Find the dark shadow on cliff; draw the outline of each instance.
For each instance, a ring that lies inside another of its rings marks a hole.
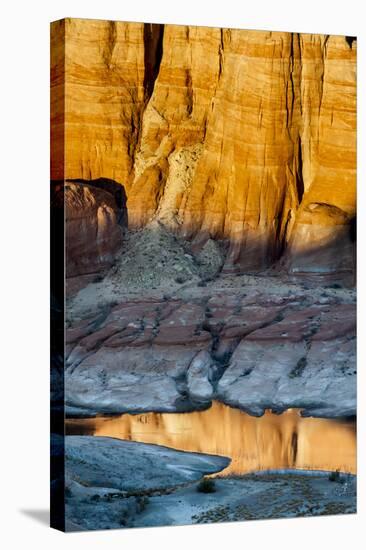
[[[280,270],[286,272],[289,276],[299,280],[310,281],[308,280],[318,281],[319,285],[325,286],[332,283],[344,286],[351,287],[356,285],[356,219],[354,216],[347,225],[338,226],[339,232],[335,231],[333,235],[321,245],[309,245],[301,249],[292,248],[290,243],[285,250],[283,255],[275,265]]]
[[[148,102],[153,92],[156,79],[159,73],[161,61],[163,53],[163,48],[164,24],[144,24],[144,64],[145,68],[144,81],[144,95],[145,103]]]
[[[288,276],[299,281],[310,282],[315,285],[324,286],[331,284],[338,284],[342,286],[355,286],[356,258],[356,219],[354,216],[347,224],[334,226],[334,232],[321,243],[312,243],[297,249],[293,247],[291,241],[286,245],[281,246],[279,242],[269,234],[249,237],[243,240],[225,240],[226,257],[222,271],[223,274],[273,275],[274,274]],[[200,238],[199,233],[192,239],[192,244],[199,242],[201,248],[210,237],[207,233]]]
[[[298,238],[295,247],[291,241],[286,244],[279,239],[278,233],[269,230],[257,235],[243,235],[242,239],[224,239],[207,231],[198,231],[188,236],[184,228],[164,227],[173,240],[177,238],[177,251],[179,247],[194,258],[195,265],[194,269],[203,281],[222,275],[255,275],[263,277],[270,276],[282,276],[314,286],[326,286],[334,284],[349,287],[355,286],[356,242],[356,217],[345,219],[346,223],[335,224],[329,236],[305,246]],[[127,199],[124,187],[115,181],[107,178],[101,178],[93,180],[75,179],[68,182],[98,188],[106,191],[113,196],[122,218],[121,226],[127,224]],[[147,265],[146,259],[152,250],[145,249],[146,256],[139,263],[137,251],[134,255],[129,251],[131,261],[129,265],[132,270],[134,265],[140,266],[142,272],[148,273],[154,267]],[[166,255],[165,245],[159,245],[153,255],[157,263]],[[218,253],[222,256],[222,263],[215,275],[214,269],[209,269]],[[146,244],[150,243],[149,232],[149,224],[145,228],[145,233],[139,233],[139,242],[146,240]],[[128,235],[133,235],[134,229],[126,233],[125,248],[128,241]],[[208,243],[209,239],[216,242],[218,246]],[[99,278],[103,278],[106,273],[101,271]],[[90,281],[85,279],[82,286],[87,285]],[[208,257],[203,261],[201,253]],[[180,264],[178,258],[173,262]],[[184,278],[188,283],[189,277]],[[208,266],[206,272],[205,262]]]
[[[53,248],[53,262],[57,264],[57,259],[65,256],[67,296],[69,297],[80,288],[87,285],[97,277],[103,276],[113,263],[121,245],[124,231],[128,224],[127,205],[127,196],[123,185],[113,180],[106,178],[100,178],[93,180],[80,179],[61,181],[51,181],[51,200],[54,224],[58,228],[53,231],[52,243],[58,243]],[[55,271],[62,279],[62,290],[64,283],[63,278],[64,268]],[[84,194],[87,188],[93,197],[91,201],[87,198],[89,194]],[[99,209],[99,204],[104,206]]]
[[[114,197],[116,205],[119,211],[119,217],[118,222],[121,226],[128,227],[128,221],[127,197],[124,185],[112,179],[106,178],[99,178],[91,180],[78,178],[76,179],[67,179],[66,182],[77,183],[77,184],[86,185],[97,188],[101,189],[109,193]]]
[[[285,247],[279,246],[276,236],[268,234],[255,236],[246,236],[246,240],[222,239],[216,238],[207,231],[198,232],[191,238],[183,237],[177,231],[166,229],[177,241],[177,245],[194,258],[197,267],[202,281],[208,281],[223,275],[227,276],[232,275],[278,276],[321,287],[332,285],[351,287],[355,285],[355,221],[353,218],[348,224],[334,226],[334,230],[328,237],[317,243],[311,243],[306,246],[302,243],[301,249],[295,249],[291,242]],[[142,241],[150,242],[150,229],[147,227],[139,233],[140,245]],[[218,254],[222,254],[223,262],[215,274],[210,268],[214,264]],[[161,258],[165,257],[166,251],[161,245],[161,253],[158,248],[154,252],[154,261],[159,262]],[[147,272],[154,266],[146,264],[140,267]],[[137,256],[133,256],[128,269],[132,269],[133,262],[138,262]],[[210,241],[214,241],[217,246],[208,245]],[[176,262],[180,255],[176,254]]]

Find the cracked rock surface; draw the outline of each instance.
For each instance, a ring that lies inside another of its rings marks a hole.
[[[187,411],[209,406],[212,400],[216,399],[259,416],[268,408],[279,411],[294,407],[303,409],[303,415],[331,417],[355,415],[356,409],[356,384],[355,295],[353,289],[309,287],[271,276],[262,277],[221,275],[203,287],[193,284],[173,286],[168,296],[165,285],[141,298],[138,293],[117,284],[103,287],[98,282],[79,292],[70,304],[67,334],[67,363],[65,378],[68,414],[84,414],[153,411]],[[97,293],[101,293],[100,303],[94,300]]]

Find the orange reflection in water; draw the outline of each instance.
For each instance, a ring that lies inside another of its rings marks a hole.
[[[66,430],[69,434],[108,436],[121,439],[161,445],[180,450],[227,456],[232,459],[231,464],[218,475],[241,474],[261,470],[290,468],[320,470],[337,470],[356,473],[356,422],[329,419],[309,418],[302,418],[297,409],[290,409],[279,416],[268,411],[261,417],[257,418],[218,402],[213,402],[212,407],[204,411],[185,413],[147,413],[135,415],[129,414],[113,417],[99,417],[91,419],[67,419]]]

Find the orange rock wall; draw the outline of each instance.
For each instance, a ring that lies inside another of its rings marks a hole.
[[[330,242],[329,253],[321,268],[326,272],[349,265],[351,248],[349,235],[355,212],[356,172],[356,41],[336,36],[117,22],[65,19],[65,179],[111,178],[125,187],[130,228],[142,226],[154,217],[189,239],[198,236],[228,239],[229,247],[226,263],[250,270],[266,267],[285,251],[289,270],[306,271]],[[54,179],[59,179],[61,171],[57,165],[52,167]],[[342,251],[334,247],[341,234]]]

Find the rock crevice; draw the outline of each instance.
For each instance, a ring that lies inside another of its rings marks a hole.
[[[158,76],[163,53],[163,48],[164,24],[144,24],[144,83],[143,81],[145,102],[147,104],[154,90],[155,82]]]

